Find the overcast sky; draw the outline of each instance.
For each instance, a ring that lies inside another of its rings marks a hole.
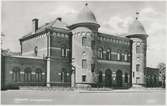
[[[136,15],[135,16],[136,11],[140,11],[139,19],[145,28],[146,31],[149,36],[148,38],[147,59],[147,66],[156,67],[159,62],[165,62],[165,38],[166,34],[165,25],[166,14],[165,7],[165,2],[131,2],[112,2],[110,1],[106,2],[102,2],[88,1],[88,6],[94,13],[98,22],[101,26],[99,30],[101,32],[112,34],[116,33],[121,34],[127,33],[127,30],[130,23],[135,19]],[[3,48],[8,48],[13,51],[20,51],[20,46],[18,38],[20,38],[32,30],[32,25],[31,21],[34,17],[39,19],[39,26],[43,24],[53,20],[57,17],[62,17],[64,22],[68,23],[72,22],[80,9],[84,6],[84,2],[55,2],[56,1],[48,2],[37,2],[33,1],[29,2],[11,2],[2,2],[2,32],[6,35],[3,39]]]

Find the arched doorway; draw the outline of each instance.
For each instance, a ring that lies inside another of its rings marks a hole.
[[[122,71],[120,70],[119,69],[116,73],[116,79],[117,87],[122,87]]]
[[[112,71],[109,69],[108,68],[105,72],[105,87],[111,87],[112,85]]]

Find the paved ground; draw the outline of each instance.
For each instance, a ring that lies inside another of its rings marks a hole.
[[[63,104],[65,105],[67,104],[74,105],[72,104],[83,105],[87,104],[92,105],[137,105],[137,104],[141,105],[145,104],[146,105],[150,105],[154,104],[157,105],[161,105],[165,104],[165,90],[151,90],[147,89],[149,90],[122,90],[102,91],[95,91],[77,90],[73,91],[61,90],[14,90],[2,91],[1,94],[1,100],[2,104]]]

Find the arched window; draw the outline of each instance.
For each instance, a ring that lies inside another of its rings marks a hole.
[[[130,53],[127,53],[127,62],[130,62],[131,57]]]
[[[102,48],[98,48],[98,58],[101,59],[103,58],[103,49]]]
[[[20,68],[18,67],[14,67],[12,71],[13,71],[12,79],[16,82],[20,81]]]
[[[140,64],[136,64],[136,71],[140,71]]]
[[[121,61],[119,60],[121,60],[121,52],[122,51],[118,50],[117,55],[117,60]]]
[[[32,71],[30,67],[27,67],[24,71],[25,75],[24,73],[24,81],[26,82],[30,82],[31,80],[31,76],[32,78],[31,73]]]
[[[128,73],[125,73],[125,83],[128,83]]]
[[[62,45],[61,50],[61,56],[64,57],[66,56],[66,49],[64,45]]]
[[[136,53],[141,53],[141,42],[137,42],[136,45]]]
[[[42,70],[39,68],[37,68],[35,74],[35,80],[38,82],[42,81]]]
[[[126,49],[124,56],[124,61],[126,61],[127,63],[128,59],[128,51]]]
[[[86,42],[87,38],[86,37],[82,37],[82,46],[86,46]]]
[[[110,60],[110,49],[107,49],[106,55],[106,59],[109,60]]]
[[[34,53],[36,57],[38,54],[38,47],[36,45],[34,48]]]
[[[87,68],[87,60],[86,59],[82,59],[82,68],[85,69]]]

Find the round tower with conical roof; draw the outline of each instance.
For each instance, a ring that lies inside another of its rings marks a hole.
[[[133,86],[138,85],[143,85],[145,84],[144,77],[144,71],[146,67],[146,59],[147,43],[147,39],[148,35],[147,35],[143,26],[140,22],[138,18],[139,17],[135,17],[137,18],[131,23],[129,27],[129,31],[127,32],[129,32],[127,37],[131,39],[133,41],[132,46],[132,84]],[[139,14],[139,12],[136,12],[137,16]]]
[[[95,39],[97,39],[97,36],[98,28],[101,26],[97,23],[96,18],[92,11],[88,8],[88,4],[86,3],[82,9],[77,15],[75,22],[75,23],[68,27],[72,30],[73,35],[72,38],[72,64],[75,68],[74,83],[78,86],[90,86],[93,82],[94,84],[94,80],[93,78],[94,74],[95,59],[94,61],[95,51],[95,47],[94,49],[95,43]]]

